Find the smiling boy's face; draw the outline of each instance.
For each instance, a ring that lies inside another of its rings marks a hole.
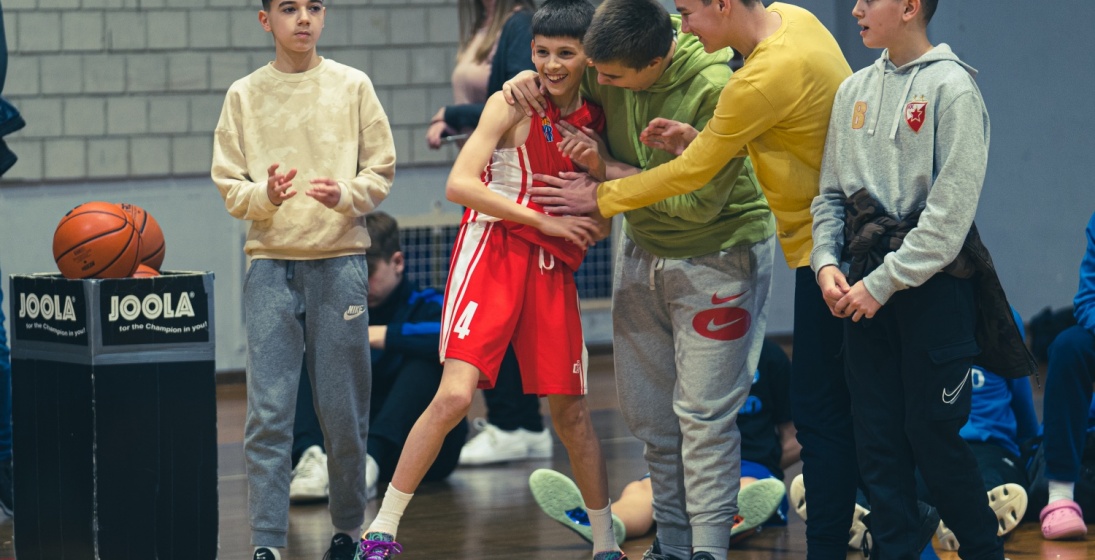
[[[270,10],[260,11],[259,18],[265,30],[273,35],[278,48],[294,53],[304,54],[315,49],[324,24],[325,8],[321,0],[270,0]]]
[[[548,37],[540,35],[535,35],[532,42],[532,59],[542,82],[551,95],[559,95],[574,91],[578,88],[584,72],[588,65],[588,59],[585,54],[581,42],[577,39],[569,37]]]

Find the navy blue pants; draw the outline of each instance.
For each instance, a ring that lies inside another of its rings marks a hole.
[[[1051,480],[1074,482],[1078,480],[1087,432],[1089,409],[1092,401],[1095,378],[1095,334],[1078,325],[1074,325],[1059,334],[1051,344],[1048,355],[1049,359],[1044,398],[1044,449],[1046,460],[1046,477]]]
[[[395,376],[374,376],[370,400],[370,428],[366,442],[367,453],[377,461],[380,481],[391,480],[410,430],[433,398],[440,384],[441,366],[434,358],[407,358]],[[311,384],[306,370],[302,370],[296,409],[292,460],[295,465],[305,450],[312,445],[324,446],[323,436],[313,403]],[[462,420],[446,437],[436,459],[424,477],[424,481],[443,480],[456,468],[461,449],[468,436],[468,424]]]
[[[543,419],[540,413],[540,401],[537,395],[524,393],[519,367],[512,346],[509,346],[504,356],[494,388],[483,391],[487,412],[487,421],[502,430],[511,431],[521,428],[535,432],[544,431]]]
[[[794,308],[794,332],[791,389],[792,416],[802,448],[803,474],[808,500],[807,539],[807,559],[812,560],[844,559],[847,555],[848,532],[854,509],[858,476],[858,469],[852,424],[851,405],[841,352],[843,344],[843,327],[840,319],[832,316],[823,299],[812,270],[808,267],[797,268]]]
[[[917,530],[920,525],[915,474],[918,467],[938,512],[962,544],[959,554],[963,559],[1003,559],[1002,539],[997,536],[997,521],[985,498],[984,484],[974,453],[958,433],[970,414],[972,389],[970,369],[979,349],[974,337],[975,311],[973,282],[939,273],[922,286],[895,293],[872,319],[845,322],[847,376],[854,414],[854,425],[860,470],[871,505],[871,528],[876,559],[919,559]]]

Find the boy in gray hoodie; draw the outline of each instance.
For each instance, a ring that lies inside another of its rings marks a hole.
[[[972,224],[986,169],[989,138],[989,119],[971,68],[960,61],[944,43],[933,47],[925,32],[938,0],[859,0],[853,9],[866,47],[886,49],[875,64],[854,74],[841,85],[834,102],[820,178],[820,194],[812,204],[814,245],[810,261],[832,315],[844,318],[846,363],[860,470],[872,502],[871,531],[880,558],[916,558],[918,516],[914,471],[920,470],[943,519],[962,544],[962,559],[1003,558],[1002,540],[997,537],[996,519],[984,500],[983,485],[973,453],[959,434],[971,411],[970,366],[979,349],[974,337],[975,313],[973,280],[940,272],[957,257]],[[863,233],[846,224],[845,212],[861,211],[866,204],[882,216],[871,224],[892,249],[874,268],[863,269],[861,278],[846,276],[852,239]]]

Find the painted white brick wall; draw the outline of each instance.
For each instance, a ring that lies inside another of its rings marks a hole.
[[[28,127],[5,138],[21,159],[2,182],[47,183],[57,180],[112,179],[178,174],[207,174],[212,133],[226,89],[236,80],[273,59],[273,42],[258,23],[259,0],[7,0],[3,5],[9,50],[9,67],[4,96],[24,112]],[[451,102],[450,78],[458,37],[456,0],[348,0],[329,6],[325,29],[319,44],[319,53],[369,73],[395,130],[399,167],[451,163],[454,150],[431,151],[424,148],[423,128],[439,105]],[[153,149],[166,151],[156,157]]]

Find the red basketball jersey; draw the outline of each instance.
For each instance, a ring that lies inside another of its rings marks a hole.
[[[545,209],[532,201],[528,188],[549,186],[531,178],[534,173],[557,176],[561,172],[578,170],[570,158],[560,152],[557,145],[562,139],[562,133],[555,123],[562,120],[580,128],[585,126],[603,135],[605,120],[601,107],[584,100],[580,108],[562,118],[559,109],[548,99],[544,117],[532,115],[528,136],[523,144],[515,148],[502,148],[494,150],[491,161],[482,173],[482,180],[487,187],[513,201],[543,213]],[[502,220],[502,224],[515,235],[542,247],[569,267],[572,271],[577,269],[585,255],[585,250],[561,237],[547,236],[535,228],[521,224]],[[477,212],[469,208],[464,215],[464,222],[498,221],[498,218]]]

